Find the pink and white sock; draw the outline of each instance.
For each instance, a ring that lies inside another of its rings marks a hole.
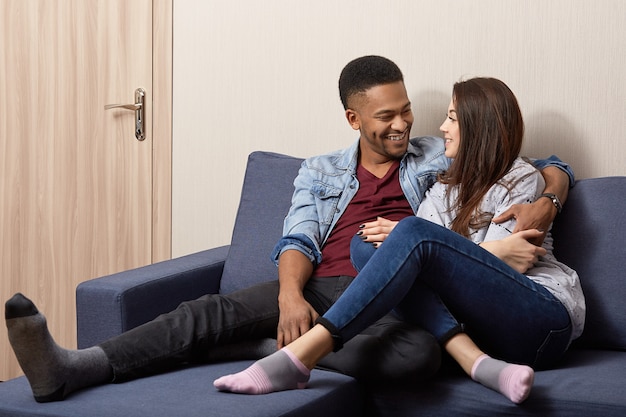
[[[253,394],[264,394],[272,392],[295,389],[301,389],[305,388],[310,377],[310,370],[290,351],[286,347],[256,362],[246,369],[238,373],[220,377],[214,381],[214,386],[221,391],[227,391],[236,393]]]
[[[534,380],[534,373],[533,369],[525,365],[512,364],[492,358],[488,354],[484,354],[475,361],[471,371],[471,378],[476,381],[502,394],[514,403],[518,404],[524,401],[529,396]]]

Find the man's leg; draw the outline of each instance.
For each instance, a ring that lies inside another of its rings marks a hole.
[[[279,313],[277,301],[278,293],[278,281],[271,281],[225,295],[207,295],[195,300],[185,302],[172,312],[161,315],[152,321],[108,340],[99,345],[107,355],[114,372],[114,381],[118,382],[160,373],[177,367],[185,363],[202,363],[211,360],[210,352],[213,347],[269,337],[275,338]]]
[[[69,393],[83,387],[100,383],[111,380],[113,374],[107,358],[103,351],[97,347],[81,350],[69,350],[61,348],[55,343],[48,330],[46,319],[29,299],[18,293],[5,303],[5,318],[9,339],[18,361],[30,384],[36,401],[45,402],[62,400]]]
[[[174,311],[89,349],[69,350],[57,346],[48,331],[45,318],[29,300],[18,294],[5,304],[5,317],[11,344],[30,383],[37,401],[45,402],[62,400],[69,393],[88,386],[140,377],[171,369],[184,363],[205,361],[209,359],[208,353],[213,346],[256,338],[275,337],[278,315],[277,297],[279,284],[275,281],[223,296],[210,295],[182,304]]]

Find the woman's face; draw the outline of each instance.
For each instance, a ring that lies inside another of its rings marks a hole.
[[[444,135],[445,143],[445,156],[449,158],[456,158],[460,144],[460,131],[453,99],[452,101],[451,99],[445,119],[440,128]]]

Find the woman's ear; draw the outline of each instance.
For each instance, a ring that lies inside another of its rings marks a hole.
[[[346,109],[345,114],[346,118],[351,127],[355,130],[359,130],[360,128],[360,119],[358,115],[355,111],[351,109]]]

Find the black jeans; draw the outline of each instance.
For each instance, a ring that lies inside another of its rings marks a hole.
[[[171,370],[188,363],[205,363],[212,359],[210,352],[222,346],[266,338],[275,338],[279,318],[278,297],[278,281],[272,281],[223,295],[206,295],[198,299],[182,303],[178,308],[147,323],[106,341],[100,345],[108,357],[114,372],[115,383]],[[440,366],[441,358],[440,348],[433,336],[422,329],[403,322],[390,313],[348,342],[340,352],[330,354],[320,362],[319,367],[340,372],[367,381],[383,380],[420,381],[432,376]],[[305,287],[304,296],[320,315],[332,305],[352,281],[351,277],[311,278]]]

